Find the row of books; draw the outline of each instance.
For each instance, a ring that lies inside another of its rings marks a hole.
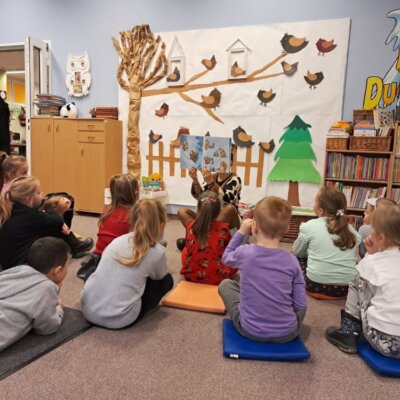
[[[39,115],[43,115],[58,116],[61,108],[66,102],[65,98],[58,96],[50,94],[36,94],[35,98],[33,103],[37,106]]]
[[[393,174],[392,178],[393,182],[400,182],[400,159],[396,158],[394,161]]]
[[[327,178],[357,179],[368,180],[387,180],[388,176],[389,158],[384,158],[368,157],[360,155],[346,155],[339,153],[328,153],[327,168],[326,174]]]
[[[353,225],[354,229],[358,231],[359,229],[363,224],[363,216],[359,215],[348,215],[348,222]]]
[[[392,188],[391,198],[399,204],[400,202],[400,188]]]
[[[396,155],[400,156],[400,124],[398,124],[397,127],[395,134],[396,140],[396,145],[394,150],[396,154]]]
[[[354,136],[377,136],[386,137],[392,135],[394,127],[394,123],[395,119],[394,110],[386,108],[377,108],[370,113],[364,114],[370,116],[366,119],[354,120]]]

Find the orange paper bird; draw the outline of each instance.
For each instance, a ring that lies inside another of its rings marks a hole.
[[[164,103],[163,103],[160,108],[161,109],[155,110],[155,114],[156,116],[164,118],[168,114],[169,108],[168,104]]]
[[[257,97],[258,97],[260,101],[260,105],[267,106],[267,103],[271,102],[275,97],[277,93],[273,93],[271,88],[271,90],[267,91],[263,90],[259,90]]]
[[[336,48],[337,44],[334,44],[334,39],[328,41],[324,39],[320,38],[316,43],[316,46],[318,50],[318,55],[326,55],[324,54],[330,52]]]
[[[237,128],[233,130],[233,139],[236,145],[240,147],[249,147],[251,146],[255,143],[251,141],[252,137],[253,136],[248,135],[245,131],[241,126],[238,126]]]
[[[168,83],[169,82],[176,82],[180,80],[180,72],[177,66],[176,66],[173,71],[173,73],[169,74],[166,79]]]
[[[221,92],[218,91],[218,89],[214,88],[210,93],[208,96],[205,96],[201,95],[202,100],[201,105],[206,108],[214,108],[214,109],[219,106],[221,99]]]
[[[305,76],[304,77],[305,81],[308,83],[310,88],[316,88],[316,85],[320,84],[324,78],[324,76],[322,72],[312,73],[309,71],[307,71],[307,75]]]
[[[231,68],[231,76],[236,77],[238,77],[245,74],[245,70],[243,68],[239,67],[237,61],[235,61]]]
[[[298,67],[298,62],[296,62],[292,64],[287,63],[286,61],[282,61],[281,64],[283,68],[283,73],[287,76],[291,76],[297,71]]]
[[[149,134],[149,138],[150,142],[154,144],[158,142],[162,137],[162,135],[161,134],[157,134],[152,131],[154,130],[151,130]]]
[[[210,58],[212,59],[202,59],[201,63],[204,65],[207,70],[213,70],[217,62],[216,61],[215,55],[214,55]]]
[[[182,127],[181,127],[178,132],[177,136],[178,137],[170,142],[173,147],[180,147],[180,136],[184,134],[189,135],[190,135],[190,132],[188,128]]]
[[[267,153],[271,153],[274,150],[275,146],[274,139],[272,139],[268,142],[259,142],[259,146],[261,147],[263,151]]]
[[[309,43],[307,42],[305,37],[303,38],[298,38],[292,35],[286,34],[285,34],[281,40],[281,44],[284,50],[289,53],[296,53],[302,50]]]

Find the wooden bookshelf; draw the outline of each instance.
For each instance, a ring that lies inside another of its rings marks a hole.
[[[393,174],[396,160],[396,164],[400,169],[400,154],[395,152],[400,148],[398,142],[400,134],[400,121],[396,121],[393,140],[390,151],[354,150],[334,150],[326,149],[325,153],[324,174],[324,184],[336,182],[346,187],[346,191],[349,191],[351,186],[351,200],[354,194],[363,194],[368,193],[367,189],[376,190],[382,187],[386,187],[386,192],[385,197],[392,198],[392,192],[394,188],[393,197],[400,191],[400,182],[393,180]],[[356,215],[363,213],[366,209],[353,206],[354,201],[349,205],[348,210]],[[377,177],[377,179],[371,179],[372,175]],[[362,196],[358,196],[358,200],[362,200]],[[359,178],[364,175],[366,179]],[[381,178],[385,175],[385,179]]]

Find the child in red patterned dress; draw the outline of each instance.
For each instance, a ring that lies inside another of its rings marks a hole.
[[[86,260],[82,262],[81,267],[78,271],[77,276],[85,280],[94,272],[100,260],[102,254],[105,249],[115,238],[128,233],[130,229],[129,220],[129,215],[132,208],[138,200],[139,196],[139,183],[136,178],[129,174],[114,175],[110,180],[111,204],[107,206],[100,217],[98,224],[99,226],[98,237],[94,251]]]
[[[218,285],[222,280],[230,278],[237,272],[237,268],[232,268],[222,263],[221,258],[231,238],[229,223],[217,219],[221,209],[221,200],[216,192],[206,191],[201,194],[198,199],[197,210],[197,217],[194,218],[188,215],[182,222],[186,230],[185,247],[182,252],[182,263],[181,272],[187,281],[207,284]]]

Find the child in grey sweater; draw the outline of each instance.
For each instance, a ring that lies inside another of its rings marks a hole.
[[[70,258],[70,251],[68,245],[61,239],[50,237],[44,237],[35,241],[28,252],[27,265],[20,265],[0,273],[0,352],[24,336],[32,329],[39,335],[47,335],[56,332],[61,324],[63,316],[63,308],[59,296],[60,286],[67,273],[67,264]]]

